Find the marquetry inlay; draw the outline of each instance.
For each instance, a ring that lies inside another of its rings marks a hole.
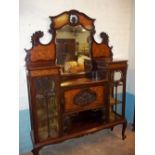
[[[77,99],[75,98],[79,96],[78,93],[79,95],[82,91],[83,93],[83,89],[74,89],[70,90],[64,92],[65,110],[67,111],[78,110],[84,106],[80,107],[82,106],[76,103],[79,102],[74,99]],[[93,99],[89,100],[89,103],[85,105],[86,108],[89,107],[102,106],[104,103],[104,87],[102,86],[93,86],[95,87],[90,87],[88,88],[92,95],[92,92],[95,96],[94,95]]]
[[[104,44],[98,44],[94,42],[93,42],[92,46],[92,50],[93,52],[92,53],[94,58],[103,57],[109,57],[110,55],[110,51],[109,47]]]
[[[55,44],[53,43],[50,44],[46,46],[38,44],[40,45],[33,47],[33,49],[31,53],[31,61],[33,62],[41,60],[54,60],[55,58]]]
[[[58,29],[59,28],[66,24],[69,20],[69,16],[68,13],[65,13],[63,14],[58,17],[53,19],[53,24],[54,28]]]

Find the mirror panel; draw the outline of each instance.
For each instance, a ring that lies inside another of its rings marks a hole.
[[[91,32],[85,29],[81,26],[80,25],[76,26],[65,25],[65,26],[60,29],[56,31],[56,46],[57,60],[57,64],[62,66],[62,68],[63,72],[68,73],[72,73],[83,72],[84,70],[84,61],[86,60],[90,60],[91,58]]]

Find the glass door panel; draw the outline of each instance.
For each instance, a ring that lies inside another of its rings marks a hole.
[[[45,140],[50,137],[57,137],[59,133],[58,108],[57,102],[56,99],[56,94],[55,89],[56,91],[55,84],[55,80],[51,77],[39,77],[35,79],[35,90],[36,106],[35,104],[36,109],[36,113],[38,129],[38,135],[39,141]]]

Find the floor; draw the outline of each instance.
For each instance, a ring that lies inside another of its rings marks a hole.
[[[128,125],[128,129],[127,127],[126,134],[127,138],[124,140],[121,139],[121,126],[119,126],[115,127],[113,131],[111,131],[108,129],[102,130],[98,132],[88,135],[78,138],[71,139],[61,143],[57,144],[50,145],[45,147],[41,150],[39,155],[134,155],[135,153],[135,134],[132,130],[132,129],[131,125]],[[24,155],[32,155],[32,153],[27,153],[25,154],[21,154]]]

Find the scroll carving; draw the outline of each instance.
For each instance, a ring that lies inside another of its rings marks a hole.
[[[37,46],[36,45],[40,44],[40,38],[44,36],[42,35],[44,35],[42,31],[38,31],[34,33],[31,37],[31,41],[33,46]]]
[[[47,46],[43,45],[40,41],[40,38],[43,37],[44,33],[42,31],[38,31],[36,32],[31,36],[32,48],[30,50],[26,50],[25,48],[25,50],[27,53],[25,60],[28,62],[32,62],[45,61],[54,61],[55,59],[55,54],[56,56],[55,49],[55,42],[52,42],[46,45]]]
[[[96,94],[97,93],[89,89],[85,89],[81,91],[74,97],[74,103],[77,105],[84,106],[89,104],[95,101],[97,96]]]
[[[108,46],[109,46],[109,37],[105,32],[101,32],[103,33],[100,33],[100,37],[102,38],[102,43],[103,43]]]

